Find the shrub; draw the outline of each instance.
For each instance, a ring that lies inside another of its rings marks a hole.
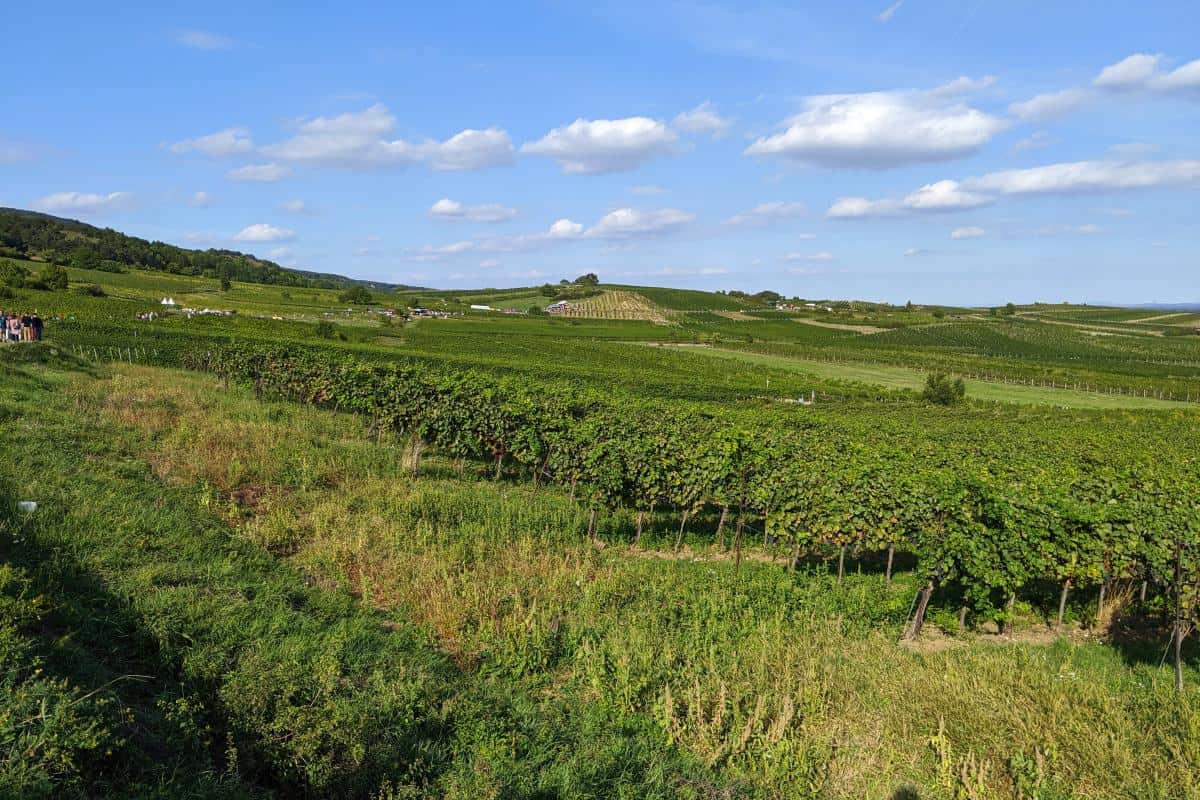
[[[318,338],[327,339],[331,339],[335,337],[336,327],[330,320],[320,320],[316,326],[316,334]]]
[[[40,280],[45,283],[49,289],[60,291],[66,291],[69,287],[69,277],[66,269],[57,264],[51,264],[40,271]]]
[[[105,291],[99,284],[89,284],[76,287],[76,293],[82,296],[101,297],[107,296]]]
[[[373,302],[373,297],[370,291],[362,286],[354,286],[341,293],[338,297],[339,301],[359,305],[367,305]]]
[[[960,378],[952,378],[944,372],[934,372],[927,376],[923,393],[924,399],[931,403],[948,406],[956,404],[965,397],[965,382]]]

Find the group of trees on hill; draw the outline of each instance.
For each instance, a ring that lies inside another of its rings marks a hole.
[[[45,264],[36,275],[20,264],[10,259],[0,259],[0,291],[7,292],[8,290],[25,288],[38,290],[63,291],[69,289],[69,277],[65,268],[56,264]]]
[[[946,590],[961,598],[963,616],[972,611],[1009,625],[1017,594],[1048,582],[1061,587],[1060,624],[1068,593],[1079,587],[1099,587],[1102,607],[1106,588],[1121,579],[1152,587],[1173,628],[1179,682],[1182,678],[1181,645],[1200,616],[1200,461],[1185,448],[1122,464],[1094,461],[1091,442],[1079,442],[1078,456],[981,449],[977,441],[880,444],[871,431],[788,429],[714,411],[645,403],[572,387],[538,386],[465,372],[441,373],[400,363],[366,363],[301,348],[235,347],[215,350],[208,344],[183,355],[183,364],[254,383],[258,391],[363,414],[376,430],[402,431],[454,458],[482,458],[493,462],[496,474],[515,465],[536,484],[554,480],[592,508],[589,535],[594,535],[596,514],[623,508],[637,512],[637,542],[645,514],[670,509],[679,515],[680,541],[689,521],[707,507],[721,510],[716,536],[723,547],[728,537],[740,560],[743,539],[752,526],[791,551],[793,565],[802,553],[837,558],[839,579],[848,553],[886,553],[888,578],[896,551],[914,557],[923,585],[907,635],[918,636],[933,593]],[[951,394],[960,393],[955,382],[936,376]]]
[[[340,288],[357,285],[357,281],[333,275],[323,275],[285,268],[273,262],[248,254],[226,249],[193,250],[130,236],[108,228],[99,228],[80,222],[17,209],[0,209],[0,256],[23,258],[37,257],[57,264],[98,271],[121,272],[131,267],[177,274],[265,284],[319,288]]]

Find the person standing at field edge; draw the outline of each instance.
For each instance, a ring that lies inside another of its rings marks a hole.
[[[41,341],[43,332],[43,321],[37,311],[35,310],[31,317],[32,339],[34,341]]]
[[[11,342],[16,342],[20,340],[21,330],[21,324],[19,316],[14,312],[8,317],[7,324],[7,340]]]
[[[25,342],[32,341],[32,321],[29,313],[21,314],[20,321],[20,340]]]

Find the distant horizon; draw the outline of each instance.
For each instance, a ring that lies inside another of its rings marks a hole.
[[[1021,301],[1008,299],[995,302],[934,302],[911,298],[901,301],[880,300],[865,297],[804,295],[779,292],[789,298],[801,297],[807,300],[822,300],[872,303],[901,306],[910,301],[918,305],[975,308],[1001,307],[1010,301],[1019,306],[1032,305],[1059,305],[1063,304],[1126,308],[1156,308],[1200,311],[1200,302],[1170,300],[1156,301],[1122,302],[1082,300],[1051,301],[1047,300]],[[579,275],[541,280],[535,283],[515,283],[508,285],[484,285],[449,287],[425,286],[402,284],[370,277],[361,277],[344,272],[318,270],[302,266],[289,266],[285,268],[316,274],[328,274],[360,282],[406,286],[405,291],[467,292],[485,290],[506,290],[538,287],[563,280],[572,280]],[[749,294],[765,291],[780,291],[770,286],[747,289],[736,287],[718,287],[706,289],[668,283],[633,283],[605,280],[603,275],[599,275],[601,283],[621,286],[655,288],[667,288],[707,292],[743,291]],[[237,251],[261,260],[273,260],[243,246],[203,248],[190,244],[159,239],[165,243],[187,249],[199,250],[212,249]],[[17,211],[39,213],[74,222],[97,225],[80,219],[26,208],[8,207]],[[113,228],[120,233],[152,241],[153,238]]]

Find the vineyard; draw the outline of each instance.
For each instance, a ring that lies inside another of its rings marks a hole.
[[[558,313],[565,317],[622,320],[645,320],[661,324],[668,324],[668,319],[663,310],[655,305],[640,294],[628,291],[606,291],[596,296],[577,301],[572,301],[567,309]]]
[[[747,307],[661,312],[667,320],[463,314],[406,325],[327,301],[322,289],[236,286],[219,296],[244,302],[238,315],[135,321],[155,292],[127,273],[106,284],[107,297],[25,291],[49,318],[47,344],[0,350],[0,440],[15,460],[3,472],[0,590],[16,621],[0,632],[17,652],[5,679],[18,699],[0,732],[65,755],[32,761],[28,775],[0,756],[0,776],[24,796],[80,795],[83,786],[158,785],[209,796],[421,796],[888,797],[910,785],[931,798],[1191,797],[1195,770],[1196,625],[1200,623],[1200,458],[1195,451],[1197,344],[1187,337],[1100,337],[1036,319],[878,311],[809,315],[814,322],[879,329],[869,335]],[[930,405],[917,392],[928,368],[969,376],[966,403]],[[613,315],[643,293],[613,288],[583,302]],[[104,647],[116,628],[136,632],[139,648],[118,657]],[[56,630],[80,643],[68,659],[56,648]],[[1109,729],[1105,744],[1063,731]],[[332,320],[333,337],[317,337],[312,317]],[[12,509],[28,496],[41,503],[32,517]],[[158,765],[145,748],[172,754]]]

